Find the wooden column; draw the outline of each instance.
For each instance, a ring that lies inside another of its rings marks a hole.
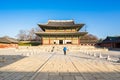
[[[41,39],[41,43],[43,46],[43,36]]]
[[[49,36],[49,46],[50,44],[50,34]]]
[[[64,43],[65,45],[66,36],[65,34],[64,37]]]
[[[72,45],[73,43],[73,34],[71,37]]]
[[[79,38],[79,46],[80,44],[80,36]]]
[[[80,44],[79,35],[78,37],[78,46]]]

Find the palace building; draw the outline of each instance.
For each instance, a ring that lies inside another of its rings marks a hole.
[[[0,48],[18,48],[18,41],[16,39],[6,36],[4,37],[0,37]]]
[[[80,32],[80,29],[86,24],[80,24],[82,23],[78,24],[74,24],[76,23],[72,20],[49,20],[48,23],[44,24],[38,24],[38,26],[44,31],[42,32],[36,32],[36,35],[40,36],[42,40],[41,41],[42,45],[48,45],[59,44],[57,45],[67,44],[80,45],[81,43],[80,39],[82,39],[80,38],[88,33],[86,32]]]
[[[102,47],[113,48],[120,48],[120,36],[108,36],[101,42],[97,44]]]

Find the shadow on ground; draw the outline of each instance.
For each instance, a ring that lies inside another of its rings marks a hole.
[[[70,54],[71,57],[73,57],[85,59],[92,59],[94,58],[87,56],[89,57],[83,57],[75,55],[72,55]]]
[[[0,80],[120,80],[120,72],[38,72],[36,75],[35,72],[13,72],[15,71],[11,72],[7,71],[3,71],[1,72],[0,73]]]
[[[13,63],[17,61],[26,57],[27,56],[17,55],[0,55],[0,67],[3,67]]]

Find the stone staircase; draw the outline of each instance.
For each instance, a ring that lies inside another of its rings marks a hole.
[[[18,48],[19,49],[15,51],[19,51],[27,52],[31,53],[31,52],[35,53],[48,52],[49,53],[54,52],[59,53],[63,52],[63,47],[66,46],[68,50],[66,51],[69,52],[74,52],[83,51],[81,52],[86,51],[104,51],[102,50],[107,51],[107,49],[97,48],[93,46],[87,46],[73,45],[42,45],[40,46],[21,46]]]

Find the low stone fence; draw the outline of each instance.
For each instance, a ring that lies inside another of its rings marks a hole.
[[[0,48],[17,48],[18,46],[18,44],[0,44]]]

